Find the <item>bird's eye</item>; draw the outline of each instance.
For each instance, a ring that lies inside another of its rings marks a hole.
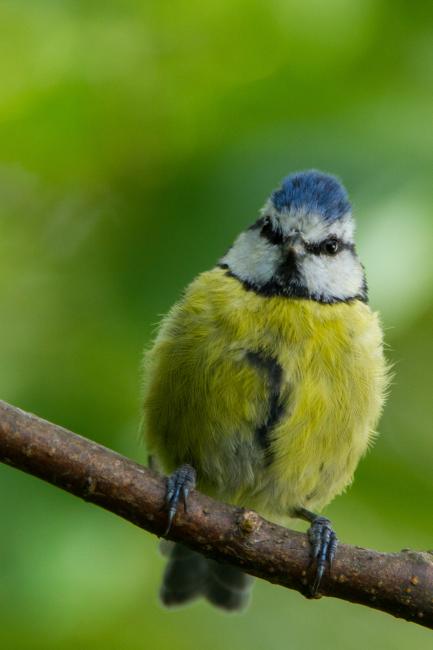
[[[322,252],[328,255],[334,255],[338,253],[341,247],[341,243],[338,239],[334,238],[329,238],[322,243],[321,248],[321,252]]]
[[[278,245],[283,242],[283,236],[281,232],[278,227],[279,226],[275,227],[270,217],[266,217],[263,225],[261,231],[261,235],[268,240],[271,244]]]

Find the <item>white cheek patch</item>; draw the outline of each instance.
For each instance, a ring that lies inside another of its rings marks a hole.
[[[260,231],[256,230],[249,230],[240,234],[233,246],[228,252],[219,262],[223,264],[227,264],[232,272],[242,280],[253,282],[257,284],[265,284],[273,279],[281,259],[281,253],[279,247],[271,244],[265,239],[260,236]]]
[[[335,299],[342,300],[363,294],[364,274],[361,264],[351,251],[344,250],[334,256],[326,255],[306,255],[302,262],[301,269],[302,280],[310,294],[316,295],[326,300]]]

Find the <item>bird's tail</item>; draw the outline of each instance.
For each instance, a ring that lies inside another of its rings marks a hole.
[[[168,562],[165,571],[161,588],[160,595],[163,604],[169,607],[182,605],[202,596],[215,606],[228,611],[236,611],[244,609],[248,603],[253,578],[235,567],[222,564],[206,558],[200,554],[180,544],[173,544],[170,549]]]

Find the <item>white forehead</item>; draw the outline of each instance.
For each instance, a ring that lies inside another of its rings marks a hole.
[[[280,227],[284,235],[287,236],[295,232],[299,232],[307,242],[320,242],[332,235],[348,243],[352,243],[354,239],[355,229],[355,224],[350,212],[348,212],[340,218],[332,222],[327,222],[320,214],[299,210],[295,210],[289,211],[285,210],[279,211],[276,210],[271,199],[269,199],[261,211],[262,216],[267,216],[271,218],[274,223]]]

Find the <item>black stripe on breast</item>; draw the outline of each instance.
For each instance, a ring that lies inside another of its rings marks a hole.
[[[269,397],[267,418],[264,423],[258,426],[255,432],[256,438],[259,444],[265,452],[269,452],[271,440],[270,433],[280,419],[284,411],[285,406],[281,403],[280,398],[283,374],[283,369],[276,359],[261,352],[248,351],[246,356],[248,361],[256,368],[267,375],[269,387]]]

